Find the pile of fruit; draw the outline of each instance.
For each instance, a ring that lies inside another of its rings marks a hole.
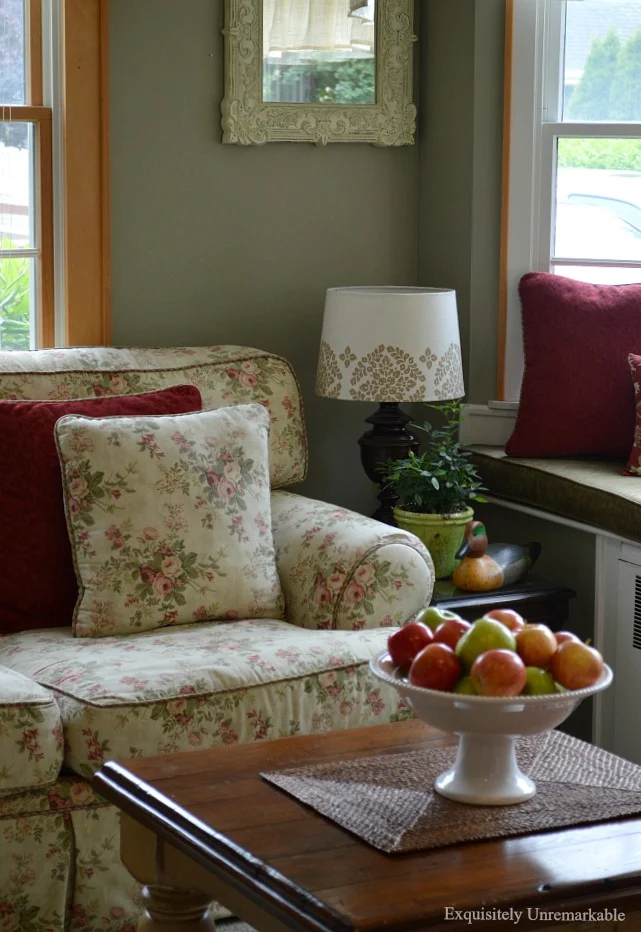
[[[494,609],[471,624],[452,612],[431,605],[420,612],[415,621],[408,623],[388,637],[388,650],[394,664],[413,686],[464,694],[499,697],[522,695],[544,695],[566,690],[576,690],[592,686],[601,678],[604,668],[603,658],[599,652],[568,631],[554,632],[544,624],[527,623],[516,611],[509,609]]]

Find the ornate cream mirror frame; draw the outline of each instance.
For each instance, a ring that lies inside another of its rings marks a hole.
[[[322,146],[330,142],[358,142],[384,146],[413,145],[416,120],[416,108],[412,101],[412,57],[414,0],[376,0],[376,104],[275,103],[263,101],[262,0],[225,0],[225,95],[221,105],[222,115],[223,144],[261,145],[267,142],[311,142]]]

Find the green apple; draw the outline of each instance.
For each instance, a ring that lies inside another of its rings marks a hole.
[[[481,654],[493,649],[504,649],[516,651],[516,640],[512,633],[501,623],[492,619],[482,617],[473,623],[472,627],[461,637],[456,646],[455,652],[462,662],[464,669],[469,671],[475,659]]]
[[[467,675],[459,679],[452,690],[453,693],[471,695],[476,695],[476,691],[473,684],[471,676]]]
[[[414,621],[428,625],[434,631],[443,622],[449,619],[460,619],[459,615],[446,609],[442,609],[435,605],[427,606],[419,611]]]
[[[542,695],[551,694],[557,692],[557,687],[554,678],[550,672],[538,667],[530,666],[526,666],[526,682],[522,692],[525,695]]]

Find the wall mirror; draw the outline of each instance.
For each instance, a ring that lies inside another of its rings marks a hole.
[[[224,33],[225,51],[225,94],[222,104],[223,143],[256,146],[269,142],[310,142],[322,145],[332,142],[363,142],[381,146],[409,145],[414,142],[416,108],[412,101],[412,57],[414,0],[226,0]]]

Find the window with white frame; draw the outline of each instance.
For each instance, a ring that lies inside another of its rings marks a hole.
[[[506,162],[504,166],[504,216],[500,336],[502,347],[499,376],[499,399],[517,402],[523,366],[518,281],[527,271],[544,271],[598,284],[623,284],[641,281],[641,0],[508,0],[506,58]]]

